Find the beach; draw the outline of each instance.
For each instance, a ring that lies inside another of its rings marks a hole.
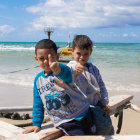
[[[0,78],[0,107],[32,106],[33,100],[33,85],[34,79],[37,73],[42,70],[38,67],[36,69],[37,64],[34,59],[34,50],[35,42],[28,42],[24,43],[20,42],[4,42],[0,44]],[[108,91],[109,97],[116,95],[125,94],[134,95],[132,102],[140,107],[140,59],[138,56],[140,53],[140,44],[132,43],[127,44],[123,43],[98,43],[94,45],[93,52],[90,58],[90,62],[91,62],[99,68],[101,74],[105,84]],[[132,110],[128,109],[124,111],[124,116],[122,129],[120,135],[125,135],[125,134],[129,135],[140,134],[140,124],[139,126],[140,118],[140,114]],[[57,45],[61,48],[65,47],[67,42],[57,42]],[[112,117],[113,123],[116,130],[116,128],[118,119]]]
[[[33,91],[32,87],[27,87],[11,84],[0,84],[1,93],[0,94],[1,95],[0,98],[0,107],[8,107],[23,106],[32,106],[33,102]]]
[[[4,84],[0,84],[1,94],[1,99],[0,106],[3,107],[25,106],[32,106],[32,100],[33,102],[32,93],[32,87],[17,86],[10,84],[12,85]],[[140,113],[138,113],[130,109],[124,109],[123,120],[122,128],[121,131],[119,135],[140,135],[140,124],[139,126],[140,118]],[[111,115],[111,117],[115,131],[116,133],[117,128],[118,120],[119,119]],[[135,97],[134,95],[134,99],[131,101],[134,102]],[[11,100],[6,100],[9,99]],[[112,96],[111,94],[110,96]],[[138,102],[137,104],[139,104]],[[117,133],[116,135],[118,135]]]
[[[140,113],[138,113],[130,109],[125,109],[123,113],[123,121],[121,131],[119,135],[140,135],[140,124],[139,126],[140,118]],[[115,133],[116,132],[118,123],[118,118],[114,117],[110,117],[112,118],[113,125],[115,129]],[[117,135],[119,134],[114,134]]]

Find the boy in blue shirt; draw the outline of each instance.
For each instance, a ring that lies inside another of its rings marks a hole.
[[[44,118],[44,109],[46,109],[48,115],[53,123],[55,127],[62,129],[67,135],[79,135],[94,134],[95,132],[94,117],[92,114],[91,110],[89,108],[89,104],[81,92],[79,88],[73,83],[72,79],[72,75],[71,71],[69,67],[63,64],[59,63],[57,63],[57,61],[59,57],[57,53],[57,49],[56,44],[52,41],[48,39],[45,39],[40,41],[36,44],[35,51],[36,55],[35,58],[37,62],[43,70],[43,71],[39,73],[36,77],[34,81],[33,98],[33,126],[24,130],[23,133],[24,134],[31,132],[35,132],[35,133],[39,131]]]

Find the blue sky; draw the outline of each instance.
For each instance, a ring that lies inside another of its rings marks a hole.
[[[54,32],[51,36],[51,39],[58,42],[68,42],[68,33],[71,32],[71,40],[73,39],[74,35],[79,34],[85,34],[89,36],[94,42],[118,42],[131,43],[140,42],[140,0],[80,0],[0,0],[0,41],[26,41],[30,41],[35,42],[48,36],[44,32],[44,27],[48,25],[54,27]]]

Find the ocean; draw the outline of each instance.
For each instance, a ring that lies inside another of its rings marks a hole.
[[[106,86],[108,91],[110,95],[115,94],[132,94],[136,95],[140,94],[140,44],[138,43],[95,43],[94,45],[92,54],[89,61],[96,65],[99,69]],[[42,71],[41,70],[36,62],[34,58],[35,52],[34,54],[34,50],[36,42],[0,42],[0,83],[6,84],[10,84],[19,85],[31,88],[33,85],[34,78],[38,72]],[[67,42],[56,42],[56,43],[59,48],[64,48],[67,44]]]

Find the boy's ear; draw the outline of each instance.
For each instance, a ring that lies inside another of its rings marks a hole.
[[[74,51],[73,47],[72,50],[72,56],[74,52]]]
[[[90,52],[90,56],[92,53],[92,49]]]
[[[38,62],[37,56],[34,56],[35,60]]]

